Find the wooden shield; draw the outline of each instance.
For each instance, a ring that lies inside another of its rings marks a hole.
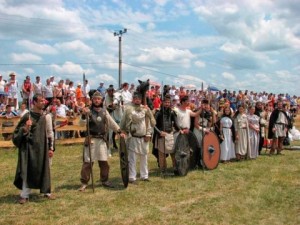
[[[128,158],[128,154],[126,146],[126,143],[124,138],[120,137],[119,139],[120,139],[119,153],[120,159],[120,165],[122,180],[125,188],[127,188],[129,181],[129,169]]]
[[[207,168],[208,170],[212,170],[214,169],[218,166],[220,158],[220,153],[221,153],[219,140],[217,136],[214,132],[210,132],[204,136],[203,140],[202,159],[203,162],[206,169]]]
[[[174,148],[175,152],[176,170],[177,168],[178,175],[183,176],[187,175],[190,165],[190,147],[188,137],[188,135],[182,134],[179,133],[179,135],[177,137]]]

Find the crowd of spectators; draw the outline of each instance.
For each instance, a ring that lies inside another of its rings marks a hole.
[[[91,87],[86,79],[84,84],[79,83],[75,84],[70,79],[55,81],[55,77],[51,76],[42,83],[40,76],[36,76],[33,82],[30,76],[26,76],[26,78],[21,85],[18,84],[15,73],[11,73],[6,81],[0,74],[0,117],[20,117],[26,113],[30,107],[31,103],[31,99],[34,94],[42,94],[47,102],[46,106],[48,111],[54,113],[59,118],[65,118],[69,116],[75,116],[80,113],[81,109],[89,103]],[[296,115],[300,105],[300,97],[294,96],[287,94],[276,94],[265,91],[261,92],[236,90],[210,91],[209,87],[207,90],[192,89],[188,89],[183,86],[177,87],[174,85],[165,85],[163,88],[158,85],[152,85],[147,93],[149,107],[154,110],[160,109],[162,101],[162,93],[170,95],[173,107],[177,107],[184,96],[188,96],[189,100],[189,109],[194,110],[199,108],[203,99],[209,100],[210,105],[216,113],[216,122],[221,116],[225,107],[229,106],[234,114],[241,104],[247,110],[250,106],[254,106],[258,102],[262,103],[263,107],[273,109],[278,100],[284,101],[285,109]],[[121,88],[122,98],[124,105],[130,104],[132,100],[132,95],[135,90],[135,84],[124,83]],[[103,98],[107,97],[107,90],[114,92],[115,90],[112,84],[107,87],[104,82],[100,82],[97,90],[102,94]],[[17,102],[21,102],[20,108]],[[20,95],[22,99],[17,99]]]

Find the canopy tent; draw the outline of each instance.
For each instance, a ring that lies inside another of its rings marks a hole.
[[[207,90],[210,91],[220,91],[217,87],[213,86],[208,86]]]

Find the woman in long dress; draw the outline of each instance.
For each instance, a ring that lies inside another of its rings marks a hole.
[[[236,157],[238,161],[246,158],[249,151],[249,140],[248,121],[247,116],[245,112],[245,109],[243,105],[240,105],[234,117],[235,137],[235,145]]]
[[[232,114],[230,107],[225,107],[223,113],[222,117],[220,120],[220,131],[221,139],[223,140],[220,146],[221,148],[221,153],[220,160],[225,163],[231,161],[229,160],[234,159],[236,158],[235,153],[235,147],[234,142],[235,136],[234,123],[231,117],[231,112]]]
[[[259,142],[260,136],[259,138],[260,128],[259,121],[260,123],[260,117],[254,114],[255,110],[255,108],[254,106],[250,106],[249,110],[249,114],[247,115],[249,127],[249,134],[250,146],[249,153],[248,155],[250,159],[254,159],[258,156]]]

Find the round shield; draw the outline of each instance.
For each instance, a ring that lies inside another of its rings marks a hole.
[[[122,180],[125,188],[127,188],[129,181],[129,172],[128,155],[126,147],[125,139],[121,137],[120,138],[120,144],[119,148],[120,148],[119,152],[120,160],[120,165]]]
[[[217,136],[214,132],[210,132],[204,136],[203,141],[202,160],[204,164],[205,168],[209,169],[207,170],[212,170],[216,168],[218,165],[220,158],[220,153],[221,153],[219,140]]]
[[[189,143],[188,136],[184,134],[178,134],[174,147],[175,153],[176,169],[178,173],[178,175],[183,176],[187,175],[190,165],[190,147]]]

